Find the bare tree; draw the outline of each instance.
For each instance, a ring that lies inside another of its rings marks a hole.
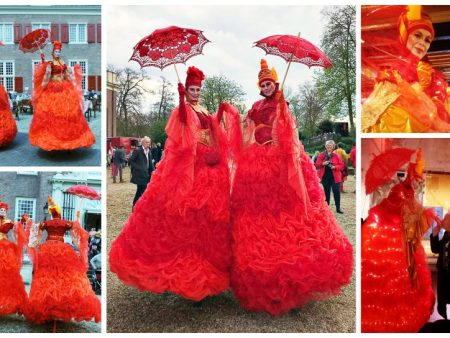
[[[317,125],[319,121],[323,119],[324,115],[324,109],[326,104],[319,96],[317,87],[311,82],[307,82],[300,86],[298,95],[299,99],[299,129],[301,129],[305,136],[310,137],[315,134]]]
[[[217,111],[218,107],[221,102],[226,101],[236,106],[242,114],[246,109],[243,103],[245,97],[245,93],[242,88],[242,86],[222,75],[205,78],[204,83],[203,81],[201,96],[202,104],[206,107],[208,111],[213,112]]]
[[[170,113],[175,106],[175,94],[173,90],[173,86],[171,82],[170,82],[165,78],[161,76],[161,85],[157,92],[159,99],[153,106],[150,113],[153,118],[160,119],[167,119]]]
[[[327,102],[327,114],[336,116],[341,115],[349,115],[350,129],[354,130],[356,79],[356,35],[355,31],[356,17],[356,10],[355,6],[348,5],[346,6],[331,6],[326,8],[322,13],[327,22],[325,32],[320,45],[333,64],[333,66],[323,72],[318,73],[317,80],[317,85],[321,99]]]
[[[142,101],[145,93],[151,93],[151,91],[144,87],[143,82],[150,78],[143,72],[139,72],[127,67],[122,69],[114,67],[113,65],[108,65],[108,70],[109,70],[117,74],[117,85],[118,91],[117,96],[116,107],[119,130],[118,132],[123,135],[130,135],[136,125],[136,122],[140,121],[143,117],[142,110]]]

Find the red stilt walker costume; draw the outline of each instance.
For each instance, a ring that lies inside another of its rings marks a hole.
[[[7,92],[6,92],[4,87],[0,83],[0,147],[6,146],[10,144],[14,139],[17,133],[17,127],[11,111]]]
[[[83,103],[83,94],[81,86],[82,74],[80,67],[76,65],[73,71],[64,62],[59,56],[61,51],[62,45],[60,41],[53,41],[53,60],[42,64],[36,67],[34,78],[33,104],[34,112],[33,119],[30,128],[29,135],[30,143],[47,151],[56,150],[69,150],[84,147],[91,147],[95,141],[95,137],[91,131],[82,111]]]
[[[22,252],[25,241],[25,233],[21,223],[15,225],[13,221],[6,219],[8,207],[6,203],[0,201],[0,290],[0,315],[5,315],[17,313],[22,313],[27,301],[27,296],[23,282],[20,273],[22,262]],[[8,233],[13,230],[16,243],[11,242],[8,238]]]
[[[232,266],[231,283],[234,294],[245,309],[253,311],[265,311],[273,315],[277,315],[316,299],[322,299],[338,294],[342,286],[349,283],[353,268],[352,247],[325,201],[325,197],[313,164],[300,143],[296,129],[296,123],[276,83],[277,78],[274,72],[268,69],[266,62],[262,59],[259,77],[259,84],[262,88],[268,80],[273,83],[274,89],[268,97],[256,102],[248,113],[245,121],[243,139],[244,147],[237,160],[237,166],[232,189],[232,237],[234,261]]]
[[[184,87],[179,83],[180,104],[172,113],[166,128],[168,138],[165,145],[164,156],[154,172],[145,192],[136,204],[132,213],[119,236],[112,244],[109,261],[111,270],[126,284],[140,289],[158,293],[169,291],[191,300],[198,301],[210,295],[215,295],[229,288],[229,269],[231,261],[230,236],[229,177],[226,136],[220,122],[223,110],[212,116],[198,102],[199,91],[194,94],[198,97],[190,96],[190,89],[195,87],[199,90],[204,76],[200,70],[190,66],[187,72],[186,87],[188,102],[184,102]]]
[[[72,320],[80,321],[84,320],[89,321],[93,319],[99,323],[101,315],[101,303],[94,293],[86,275],[87,267],[87,259],[88,233],[83,229],[78,221],[66,221],[61,219],[61,213],[59,206],[55,205],[53,200],[49,195],[49,209],[52,219],[41,223],[32,229],[30,236],[29,252],[32,260],[34,273],[29,296],[29,301],[25,313],[27,319],[38,324],[49,321],[61,320],[68,322]],[[69,229],[71,233],[72,240],[79,249],[79,256],[71,245],[64,243],[64,234]],[[47,231],[47,239],[43,244],[39,244],[43,230]]]
[[[388,196],[377,205],[370,209],[369,214],[362,227],[361,252],[361,314],[362,332],[418,332],[431,316],[434,304],[434,295],[431,283],[431,277],[421,239],[424,233],[428,228],[428,219],[436,218],[431,210],[425,209],[415,198],[414,184],[423,180],[422,175],[424,164],[419,151],[415,163],[411,163],[408,170],[408,175],[405,181],[397,184],[391,189]],[[366,188],[368,183],[366,174]]]

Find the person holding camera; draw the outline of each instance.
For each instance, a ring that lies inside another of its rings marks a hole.
[[[329,206],[330,202],[330,193],[332,189],[337,213],[344,214],[340,207],[340,184],[342,181],[342,171],[344,167],[344,163],[340,157],[340,156],[334,153],[335,145],[334,140],[327,140],[325,144],[326,151],[320,153],[316,160],[315,165],[319,172],[317,172],[323,186],[327,203]]]

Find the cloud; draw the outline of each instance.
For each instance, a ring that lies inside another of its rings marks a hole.
[[[222,74],[242,85],[246,95],[246,101],[250,103],[260,99],[256,83],[261,58],[266,58],[270,67],[275,67],[281,82],[287,67],[286,62],[277,56],[266,55],[262,49],[252,47],[254,42],[269,35],[280,34],[296,35],[300,31],[302,37],[319,46],[325,24],[320,13],[323,7],[317,6],[158,6],[107,6],[104,12],[108,16],[107,37],[107,63],[122,67],[128,66],[139,70],[139,65],[135,62],[128,62],[135,44],[142,38],[157,29],[173,25],[204,30],[205,36],[213,42],[206,45],[203,50],[204,54],[188,60],[187,65],[176,65],[183,82],[187,66],[194,65],[202,69],[207,76]],[[312,79],[315,67],[310,69],[303,64],[292,64],[285,85],[295,89],[301,84]],[[170,66],[161,71],[157,68],[147,68],[146,70],[153,78],[163,76],[173,83],[177,81],[174,69]]]

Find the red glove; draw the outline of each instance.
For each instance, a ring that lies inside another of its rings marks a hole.
[[[179,116],[180,122],[185,124],[187,119],[187,115],[185,103],[185,88],[182,83],[178,83],[179,103]]]
[[[226,102],[221,102],[219,106],[217,117],[217,120],[220,124],[220,122],[222,119],[224,111],[229,107],[229,104]]]

